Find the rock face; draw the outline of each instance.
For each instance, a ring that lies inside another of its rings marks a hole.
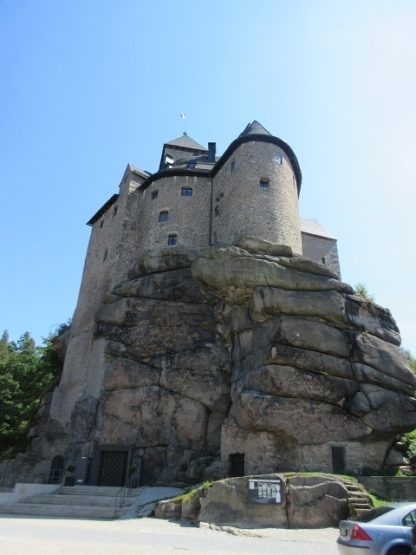
[[[154,515],[159,518],[189,519],[198,522],[206,522],[211,524],[247,528],[273,527],[278,528],[316,528],[337,526],[340,520],[349,517],[349,493],[344,483],[332,476],[299,476],[287,477],[280,475],[265,475],[257,477],[232,478],[216,482],[204,492],[198,493],[189,501],[184,502],[162,501],[157,504]],[[282,487],[281,503],[252,503],[249,494],[249,479],[280,480]]]
[[[353,289],[326,268],[306,258],[292,255],[290,249],[248,238],[238,246],[223,248],[211,247],[203,257],[175,248],[158,257],[142,257],[129,272],[129,279],[117,286],[96,313],[93,340],[105,345],[99,396],[80,396],[72,410],[70,430],[58,426],[58,434],[50,435],[57,423],[51,420],[33,435],[32,448],[22,463],[35,458],[39,468],[46,468],[48,453],[58,450],[65,458],[70,453],[90,453],[99,445],[138,446],[142,452],[142,483],[198,480],[236,474],[260,474],[290,470],[311,470],[359,472],[364,467],[380,468],[397,434],[416,427],[415,377],[401,355],[399,331],[389,311],[355,295]]]

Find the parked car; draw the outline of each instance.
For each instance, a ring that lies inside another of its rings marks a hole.
[[[398,506],[385,506],[374,509],[358,520],[342,520],[339,524],[339,536],[337,540],[338,551],[342,555],[408,555],[412,554],[411,537],[412,528],[416,522],[416,503],[409,503]]]

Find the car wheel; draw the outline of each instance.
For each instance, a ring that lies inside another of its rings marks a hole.
[[[396,547],[389,551],[387,555],[411,555],[412,552],[411,548],[410,548],[403,546],[398,546],[400,547]]]

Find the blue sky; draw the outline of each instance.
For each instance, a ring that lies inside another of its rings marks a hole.
[[[414,257],[416,160],[413,148],[416,125],[416,2],[403,1],[227,0],[195,1],[85,0],[0,0],[0,155],[2,266],[0,277],[0,331],[7,328],[14,340],[28,329],[37,341],[73,316],[90,229],[84,224],[116,190],[128,161],[152,172],[156,169],[163,143],[180,135],[185,130],[200,143],[215,141],[220,154],[253,118],[291,145],[298,157],[303,175],[301,215],[318,219],[338,240],[344,282],[364,282],[379,304],[390,308],[401,329],[404,347],[416,352],[415,261]],[[189,117],[183,122],[178,115],[186,111]]]

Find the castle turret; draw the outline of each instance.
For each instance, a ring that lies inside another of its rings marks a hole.
[[[302,248],[298,201],[301,182],[301,173],[297,159],[290,146],[280,139],[271,135],[262,125],[255,121],[248,125],[238,138],[230,145],[213,170],[213,192],[212,243],[219,245],[236,244],[241,237],[251,236],[278,244],[290,245],[295,253],[302,254]]]

